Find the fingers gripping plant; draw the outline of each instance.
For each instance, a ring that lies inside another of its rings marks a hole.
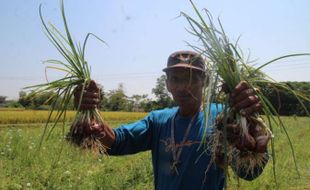
[[[65,14],[64,5],[62,0],[60,2],[60,8],[64,26],[65,34],[62,34],[52,23],[46,24],[42,15],[42,6],[39,7],[39,12],[44,31],[49,40],[63,57],[64,61],[49,59],[43,63],[47,64],[46,69],[52,69],[64,73],[64,77],[50,82],[28,87],[27,88],[33,89],[33,95],[42,93],[48,91],[56,92],[54,96],[49,98],[54,100],[53,101],[41,142],[44,138],[49,136],[55,127],[60,122],[62,122],[64,128],[66,119],[66,110],[68,109],[68,105],[74,94],[75,89],[79,88],[82,92],[86,89],[98,90],[96,91],[100,94],[99,90],[94,81],[91,80],[90,66],[85,59],[85,50],[87,42],[90,36],[92,36],[104,43],[105,42],[92,33],[88,33],[82,46],[78,43],[74,43],[69,30]],[[99,125],[99,126],[103,125],[103,121],[97,108],[87,109],[81,108],[80,106],[83,95],[81,92],[79,100],[76,106],[77,108],[77,113],[75,119],[67,136],[69,140],[83,147],[91,147],[101,152],[105,151],[105,147],[102,146],[97,137],[87,134],[83,130],[83,126],[87,125],[90,126]],[[50,129],[49,124],[53,117],[56,117],[55,122]]]
[[[220,114],[223,119],[224,123],[223,129],[219,130],[215,125],[210,125],[205,119],[205,130],[210,127],[213,127],[215,132],[213,137],[208,147],[213,154],[214,161],[219,147],[224,152],[226,169],[233,162],[234,165],[245,170],[248,174],[253,173],[257,165],[263,167],[263,164],[267,158],[265,153],[248,152],[247,154],[244,154],[234,147],[232,143],[227,143],[227,120],[230,118],[235,118],[241,127],[242,134],[248,133],[251,130],[258,130],[260,135],[265,135],[265,138],[271,138],[273,135],[272,131],[274,127],[280,127],[285,133],[289,142],[297,171],[298,173],[293,146],[282,120],[270,101],[266,98],[262,92],[258,90],[260,85],[268,85],[278,89],[282,89],[290,92],[295,96],[307,112],[302,100],[310,101],[310,97],[294,90],[287,85],[282,83],[278,83],[261,71],[262,68],[276,61],[290,57],[310,55],[309,53],[293,54],[283,56],[270,61],[257,68],[250,65],[248,59],[244,59],[237,42],[234,44],[230,42],[225,32],[219,19],[218,20],[218,25],[215,24],[211,15],[206,8],[201,14],[191,0],[189,0],[198,18],[197,20],[185,13],[181,13],[187,20],[190,26],[188,32],[198,38],[199,45],[187,44],[201,55],[205,56],[208,61],[207,64],[209,75],[209,82],[204,92],[204,105],[205,118],[209,118],[210,112],[210,105],[214,99],[218,99],[220,95],[224,97],[224,111]],[[242,109],[239,113],[229,107],[230,93],[223,94],[219,88],[223,83],[227,87],[226,91],[231,92],[240,81],[246,81],[254,91],[255,90],[262,103],[262,112],[266,117],[267,125],[263,119],[258,113],[248,116],[241,115]],[[275,159],[274,142],[272,138],[271,145],[271,156],[272,154],[274,177],[275,175]],[[249,129],[250,122],[255,129]],[[206,14],[206,19],[202,16]]]

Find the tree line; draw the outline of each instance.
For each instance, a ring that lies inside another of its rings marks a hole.
[[[309,115],[310,107],[310,102],[301,99],[297,99],[295,95],[291,93],[290,93],[286,90],[281,89],[277,89],[271,86],[266,85],[264,86],[262,85],[260,89],[262,92],[268,99],[280,115],[287,115],[285,116],[293,115],[304,116]],[[286,84],[290,87],[290,88],[298,92],[300,92],[307,96],[309,99],[310,95],[310,82],[282,82]],[[304,103],[304,108],[303,106],[301,103]]]
[[[106,91],[101,87],[101,96],[100,109],[103,111],[133,111],[148,112],[152,110],[159,109],[167,107],[171,107],[175,105],[166,88],[165,81],[167,76],[163,75],[157,79],[156,86],[151,90],[156,99],[149,98],[147,94],[141,94],[143,95],[136,94],[129,96],[126,95],[123,84],[119,84],[117,89]],[[53,97],[56,93],[49,91],[38,94],[33,95],[31,91],[30,92],[20,91],[18,100],[11,100],[7,101],[5,96],[0,96],[0,107],[17,108],[21,108],[39,110],[48,110],[52,105],[54,101]],[[68,104],[68,109],[74,109],[73,98]],[[57,110],[57,101],[55,104]]]
[[[149,98],[147,94],[140,95],[136,94],[131,96],[126,95],[123,84],[119,84],[118,88],[114,90],[106,91],[102,88],[101,95],[100,109],[103,111],[140,111],[147,112],[158,109],[176,106],[168,91],[165,84],[166,76],[163,75],[158,78],[155,86],[152,90],[152,95],[153,93],[156,99]],[[267,85],[262,85],[260,89],[279,113],[282,115],[294,115],[305,116],[307,113],[296,97],[284,90],[279,90]],[[31,97],[31,92],[27,92],[21,91],[19,94],[19,99],[15,101],[14,100],[6,101],[6,97],[0,95],[0,107],[19,107],[29,109],[46,110],[50,108],[53,101],[53,92],[45,92]],[[309,96],[310,94],[310,82],[284,82],[293,89],[301,92]],[[68,104],[68,109],[74,109],[73,99]],[[304,101],[304,106],[310,111],[310,103]]]

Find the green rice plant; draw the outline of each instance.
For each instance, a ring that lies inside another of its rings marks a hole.
[[[55,25],[51,23],[47,24],[44,20],[42,14],[42,6],[39,7],[39,12],[44,31],[49,40],[63,57],[65,61],[50,59],[44,62],[47,64],[46,69],[52,69],[64,73],[64,77],[56,80],[37,85],[28,87],[27,88],[33,89],[32,95],[34,95],[48,91],[52,91],[57,94],[51,97],[50,97],[48,101],[53,101],[51,108],[42,137],[42,140],[50,135],[57,123],[62,122],[63,124],[63,129],[66,125],[67,107],[69,102],[72,98],[76,87],[81,87],[82,92],[91,85],[96,85],[92,82],[91,77],[90,66],[85,59],[85,50],[87,42],[90,36],[92,36],[104,43],[105,42],[92,33],[88,33],[84,41],[82,46],[78,43],[74,43],[69,30],[66,18],[63,0],[60,0],[60,8],[64,26],[65,34],[63,34],[57,29]],[[68,135],[68,139],[77,144],[83,147],[85,146],[89,147],[90,146],[103,152],[105,148],[104,148],[96,137],[83,134],[83,128],[85,125],[92,126],[96,125],[103,126],[103,121],[98,110],[99,109],[80,109],[80,104],[82,99],[83,93],[81,93],[79,102],[77,106],[77,113]],[[55,122],[50,129],[48,125],[52,120]],[[60,107],[60,109],[55,109]]]
[[[218,25],[215,24],[209,11],[205,8],[201,14],[191,0],[189,0],[198,18],[196,19],[183,12],[180,14],[185,17],[188,22],[190,27],[188,32],[193,35],[198,39],[199,45],[187,44],[201,55],[207,58],[207,66],[209,74],[208,84],[204,91],[204,102],[203,107],[205,114],[205,119],[210,117],[210,105],[214,99],[218,100],[218,97],[224,97],[224,108],[221,116],[223,117],[225,122],[223,129],[219,130],[214,124],[208,124],[207,119],[205,121],[205,130],[210,127],[214,127],[215,134],[207,148],[211,148],[215,160],[215,153],[218,146],[222,147],[225,155],[226,171],[229,163],[233,162],[239,168],[245,169],[248,174],[252,173],[257,165],[263,167],[264,162],[267,158],[265,153],[257,153],[249,152],[246,157],[241,156],[241,153],[231,144],[227,142],[227,118],[235,117],[241,127],[243,135],[249,131],[249,123],[253,124],[261,130],[261,135],[264,134],[269,138],[274,136],[273,132],[275,127],[281,128],[284,133],[285,133],[291,149],[296,169],[299,175],[293,146],[289,135],[284,124],[277,111],[270,102],[258,88],[264,84],[277,89],[285,90],[294,95],[309,115],[309,113],[304,105],[303,101],[310,101],[310,96],[294,90],[289,86],[283,83],[279,83],[274,80],[261,71],[262,68],[276,61],[291,57],[302,56],[309,56],[310,53],[305,53],[293,54],[282,56],[267,62],[256,68],[251,65],[249,59],[246,59],[238,45],[238,39],[236,43],[231,43],[222,26],[220,19],[218,19]],[[230,93],[223,93],[220,89],[223,83],[227,87],[227,91],[230,92],[242,81],[246,81],[252,89],[256,91],[259,98],[262,104],[262,113],[266,116],[267,124],[260,115],[256,113],[250,116],[244,116],[240,113],[235,113],[235,111],[229,108]],[[274,139],[271,139],[271,152],[273,163],[273,172],[276,181],[275,161]],[[205,133],[204,142],[206,142],[206,131]],[[223,140],[218,136],[224,136]],[[206,19],[202,16],[206,14]]]

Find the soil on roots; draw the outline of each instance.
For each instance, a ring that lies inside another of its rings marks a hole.
[[[107,153],[107,147],[106,147],[102,144],[101,140],[105,135],[101,133],[100,132],[100,136],[95,133],[91,133],[91,129],[95,129],[99,131],[101,129],[103,129],[104,125],[102,122],[92,121],[88,121],[90,122],[78,122],[71,125],[70,131],[67,135],[67,140],[74,144],[75,144],[82,148],[93,150],[93,151],[98,153],[105,154]]]

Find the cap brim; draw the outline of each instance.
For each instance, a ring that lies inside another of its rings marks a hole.
[[[200,71],[205,72],[205,70],[199,67],[194,66],[187,63],[177,63],[179,64],[175,64],[175,65],[164,68],[163,71],[166,72],[169,70],[176,68],[180,68],[191,69],[199,70]]]

